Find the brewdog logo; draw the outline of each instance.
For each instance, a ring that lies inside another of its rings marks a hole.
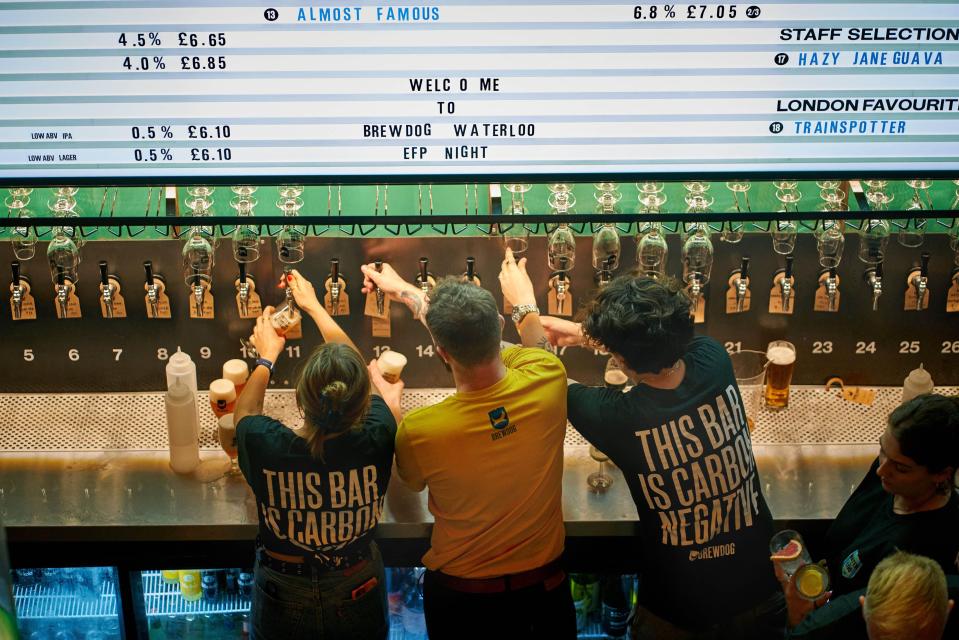
[[[505,407],[502,406],[488,412],[490,423],[494,431],[491,435],[491,439],[495,441],[512,434],[516,432],[517,428],[515,425],[511,425],[508,413]]]

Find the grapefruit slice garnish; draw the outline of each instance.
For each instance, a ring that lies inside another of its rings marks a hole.
[[[790,540],[789,543],[771,556],[771,560],[776,561],[787,561],[794,560],[799,557],[802,552],[802,544],[796,540]]]

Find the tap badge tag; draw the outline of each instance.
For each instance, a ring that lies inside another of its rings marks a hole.
[[[876,393],[874,389],[859,387],[845,386],[841,378],[833,377],[828,380],[825,386],[826,390],[839,386],[840,392],[839,397],[847,401],[868,406],[872,406],[875,401]]]

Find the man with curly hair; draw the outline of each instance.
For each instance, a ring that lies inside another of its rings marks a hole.
[[[694,336],[689,297],[674,283],[625,276],[614,280],[598,291],[581,314],[581,324],[546,316],[538,319],[549,342],[556,346],[582,345],[607,351],[635,385],[628,391],[570,383],[568,390],[568,417],[573,426],[622,470],[637,508],[644,551],[640,592],[631,630],[633,638],[782,638],[785,625],[785,603],[776,581],[769,574],[768,542],[773,532],[772,517],[761,491],[742,399],[729,357],[721,344],[709,337]],[[517,264],[508,253],[500,276],[505,298],[526,288],[525,258]],[[527,330],[524,341],[537,339],[537,332]]]

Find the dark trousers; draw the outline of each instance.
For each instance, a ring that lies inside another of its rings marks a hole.
[[[434,572],[427,571],[424,580],[424,612],[429,640],[495,639],[500,640],[547,638],[551,640],[576,639],[575,614],[568,577],[553,589],[547,591],[543,583],[517,590],[486,594],[464,593],[450,589],[438,582]]]
[[[786,606],[784,596],[779,589],[758,605],[708,629],[696,631],[685,629],[658,616],[638,603],[633,614],[630,633],[633,640],[780,640],[784,637],[786,626]]]

